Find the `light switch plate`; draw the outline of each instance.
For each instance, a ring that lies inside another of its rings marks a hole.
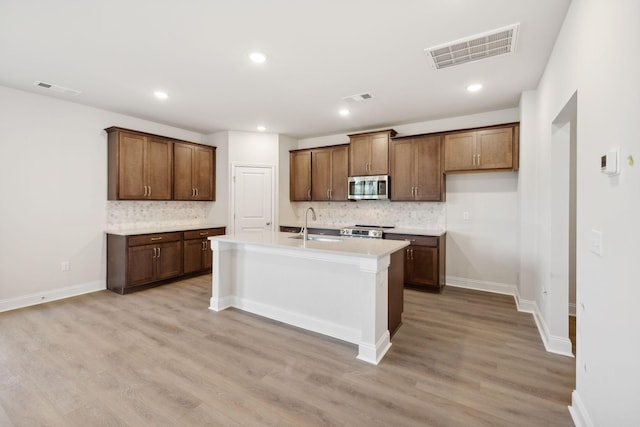
[[[590,251],[595,254],[599,256],[602,256],[602,234],[600,231],[596,230],[591,230],[590,245]]]

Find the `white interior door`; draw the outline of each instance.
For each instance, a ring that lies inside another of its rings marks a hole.
[[[236,233],[267,230],[273,230],[274,182],[273,175],[273,167],[269,166],[234,166],[234,193],[233,197],[234,203],[233,207],[234,231]]]

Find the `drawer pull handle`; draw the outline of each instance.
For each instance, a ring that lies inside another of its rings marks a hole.
[[[199,234],[202,236],[206,236],[210,233],[206,232],[200,232]]]
[[[162,237],[153,237],[149,240],[154,241],[162,240],[164,238]]]
[[[404,239],[405,241],[410,242],[415,242],[415,239]]]

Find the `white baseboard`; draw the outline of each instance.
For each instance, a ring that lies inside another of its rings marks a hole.
[[[574,358],[572,351],[572,344],[569,338],[560,337],[552,335],[551,334],[545,321],[540,311],[536,301],[523,300],[520,296],[519,292],[516,287],[515,297],[517,309],[521,312],[526,312],[532,314],[542,341],[545,347],[546,351]]]
[[[592,421],[587,411],[585,406],[580,397],[577,390],[572,391],[572,405],[568,407],[570,413],[574,423],[576,427],[595,427],[595,425]]]
[[[0,312],[8,311],[67,298],[106,289],[106,281],[100,280],[54,290],[31,294],[18,297],[0,300]]]
[[[457,287],[462,288],[483,291],[494,293],[510,295],[515,295],[516,289],[516,285],[496,282],[482,281],[464,278],[447,276],[446,281],[447,286]]]
[[[501,294],[510,295],[514,297],[518,311],[532,314],[541,338],[546,350],[549,352],[563,355],[573,357],[571,342],[568,338],[559,337],[551,335],[535,301],[524,300],[520,297],[518,289],[515,284],[509,284],[477,280],[447,276],[446,281],[448,286],[470,289]]]

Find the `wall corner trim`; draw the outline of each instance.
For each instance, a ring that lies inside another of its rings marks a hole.
[[[106,280],[98,280],[53,290],[21,296],[13,298],[5,299],[0,300],[0,312],[3,312],[26,307],[50,302],[106,289]]]
[[[572,404],[568,408],[573,421],[576,427],[595,427],[595,425],[592,421],[581,398],[576,389],[572,393]]]

